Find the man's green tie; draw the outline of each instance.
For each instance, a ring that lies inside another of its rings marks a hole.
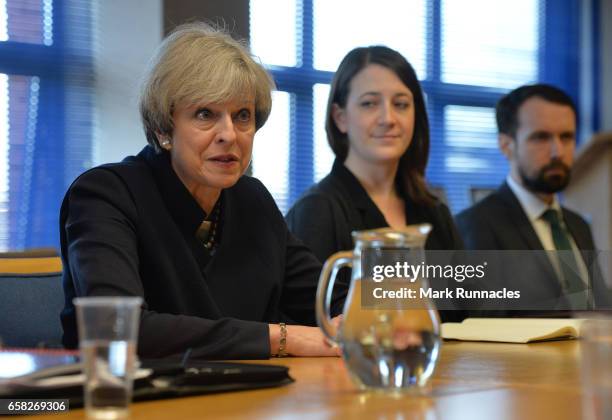
[[[559,251],[566,251],[557,253],[562,276],[563,277],[561,283],[565,294],[569,296],[572,306],[576,309],[585,309],[586,301],[586,293],[580,293],[586,291],[585,284],[580,277],[580,272],[578,266],[571,244],[569,234],[561,224],[560,216],[558,211],[552,209],[548,209],[542,214],[542,218],[549,223],[555,248]]]

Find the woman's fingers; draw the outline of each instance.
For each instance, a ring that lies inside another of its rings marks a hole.
[[[339,328],[343,320],[343,316],[341,315],[339,315],[331,319],[331,322],[333,326],[337,329]]]
[[[287,326],[287,349],[289,354],[293,356],[315,357],[318,356],[339,356],[339,350],[335,345],[331,346],[327,343],[326,339],[320,329],[316,327],[296,326]]]

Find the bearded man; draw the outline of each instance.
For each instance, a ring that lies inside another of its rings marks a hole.
[[[525,267],[511,267],[512,275],[498,275],[492,281],[502,282],[504,286],[512,286],[512,282],[521,282],[526,289],[528,305],[518,309],[555,309],[548,304],[538,307],[541,302],[556,302],[557,308],[572,310],[585,310],[609,305],[609,293],[603,285],[595,258],[595,246],[589,225],[581,216],[561,206],[556,193],[562,191],[569,183],[576,145],[576,107],[571,98],[563,91],[553,86],[542,84],[520,86],[501,98],[496,107],[499,148],[509,161],[510,171],[504,183],[494,192],[457,216],[457,224],[468,250],[532,250],[537,252],[525,253]],[[543,254],[544,264],[536,264],[537,256]]]

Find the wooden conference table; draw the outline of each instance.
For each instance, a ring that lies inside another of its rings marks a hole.
[[[253,362],[268,364],[282,364],[290,367],[290,374],[297,382],[277,388],[134,403],[131,409],[132,419],[264,418],[269,419],[318,418],[329,419],[342,418],[346,420],[355,418],[406,419],[581,419],[580,341],[557,341],[530,344],[514,344],[467,342],[445,342],[429,391],[429,396],[411,397],[407,396],[397,397],[358,391],[351,381],[340,358],[289,358]],[[57,420],[84,418],[84,410],[76,409],[64,414],[27,417],[37,419],[52,418]]]

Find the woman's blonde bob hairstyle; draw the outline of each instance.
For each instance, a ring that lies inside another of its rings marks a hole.
[[[139,104],[141,116],[148,143],[158,152],[162,150],[159,144],[159,136],[171,136],[173,131],[172,113],[177,104],[188,106],[200,103],[222,103],[233,100],[240,100],[253,94],[255,103],[255,124],[257,129],[264,125],[271,111],[271,92],[275,87],[273,80],[263,66],[254,60],[243,43],[232,38],[226,31],[202,22],[195,22],[179,26],[164,39],[150,63],[143,80]]]

